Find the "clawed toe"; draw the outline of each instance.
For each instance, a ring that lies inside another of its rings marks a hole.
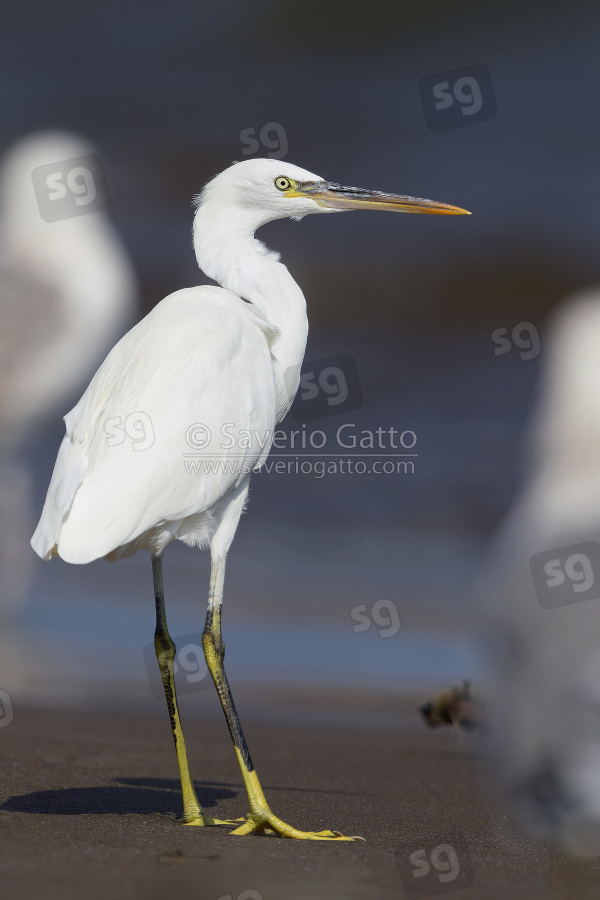
[[[270,812],[266,814],[249,814],[242,825],[229,833],[236,836],[246,836],[250,834],[256,834],[269,835],[298,840],[320,840],[343,841],[366,840],[358,836],[347,837],[338,831],[325,830],[320,832],[304,832],[287,824]]]

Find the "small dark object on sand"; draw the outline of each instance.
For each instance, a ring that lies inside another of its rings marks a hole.
[[[425,722],[429,727],[433,728],[444,725],[451,725],[463,728],[467,730],[473,730],[481,727],[482,723],[474,717],[474,703],[470,688],[470,682],[464,681],[462,687],[455,687],[442,692],[419,708]]]

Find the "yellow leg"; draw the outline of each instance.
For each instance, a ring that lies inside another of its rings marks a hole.
[[[233,830],[231,835],[247,835],[251,833],[265,833],[293,839],[350,841],[361,838],[345,837],[336,831],[303,832],[285,823],[271,812],[253,765],[231,694],[224,668],[225,647],[221,636],[221,605],[224,576],[225,558],[213,563],[211,574],[211,587],[207,617],[203,637],[203,647],[208,667],[214,681],[230,732],[240,767],[249,802],[249,811],[243,824]]]
[[[236,823],[229,820],[218,820],[206,815],[199,804],[189,772],[185,743],[180,721],[174,679],[173,665],[175,654],[175,645],[168,632],[165,611],[162,572],[162,557],[152,555],[152,565],[154,584],[156,611],[156,626],[154,638],[155,650],[163,683],[175,746],[183,796],[183,823],[193,825],[232,825]]]

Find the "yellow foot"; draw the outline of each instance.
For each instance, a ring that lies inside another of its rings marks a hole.
[[[229,833],[233,835],[243,836],[250,834],[272,834],[285,838],[307,840],[331,840],[342,841],[365,840],[358,836],[347,837],[336,831],[307,832],[301,831],[287,824],[269,811],[264,813],[249,813],[242,825]]]

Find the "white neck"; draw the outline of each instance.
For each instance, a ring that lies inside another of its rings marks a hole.
[[[223,287],[255,305],[267,320],[278,329],[279,334],[271,346],[278,389],[278,421],[288,412],[297,390],[301,366],[305,351],[308,331],[305,296],[284,265],[279,262],[279,257],[254,238],[254,230],[265,222],[255,220],[249,211],[245,219],[243,213],[232,222],[230,217],[225,217],[208,199],[199,207],[194,220],[194,247],[199,267],[211,278]]]

